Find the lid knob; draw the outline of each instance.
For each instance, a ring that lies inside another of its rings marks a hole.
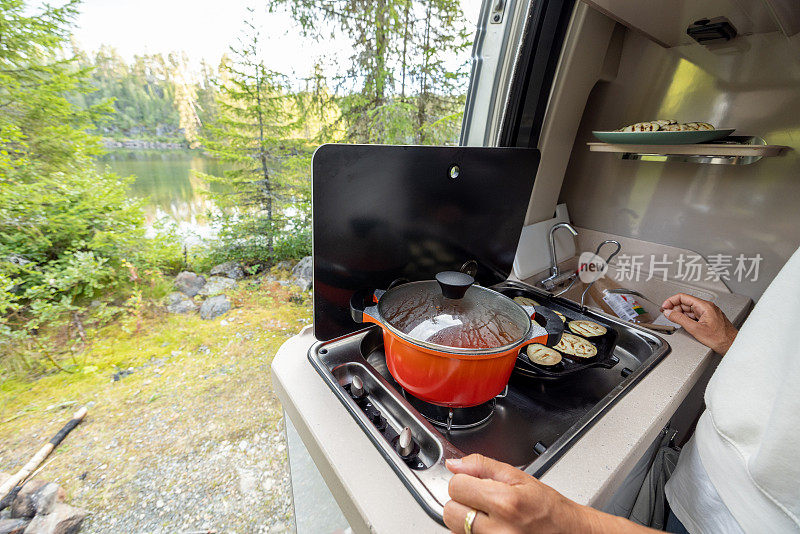
[[[445,271],[437,274],[435,278],[439,284],[444,297],[450,299],[459,299],[463,298],[467,290],[475,281],[473,277],[464,273],[456,271]]]

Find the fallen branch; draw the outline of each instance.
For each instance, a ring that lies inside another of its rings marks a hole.
[[[81,340],[85,345],[87,341],[87,336],[79,315],[75,312],[72,313],[73,324]]]
[[[50,353],[44,347],[38,340],[34,338],[34,341],[37,345],[42,353],[44,353],[46,357],[50,360],[53,365],[60,370],[69,373],[74,373],[75,372],[66,369],[56,362],[56,361]]]
[[[12,416],[3,420],[4,421],[0,421],[0,424],[3,424],[8,423],[17,419],[25,415],[25,412],[21,412],[14,415]]]
[[[78,402],[77,400],[74,400],[70,401],[65,401],[47,406],[44,411],[49,411],[55,409],[60,409],[65,408],[69,406],[77,404]]]
[[[0,425],[3,424],[8,423],[22,417],[28,413],[37,410],[37,408],[32,408],[28,406],[21,411],[16,414],[5,419],[0,421]]]
[[[40,472],[56,459],[56,457],[53,457],[36,469],[28,478],[28,480],[32,479]]]
[[[63,440],[84,418],[87,412],[87,408],[83,407],[74,413],[72,419],[68,422],[62,428],[48,443],[41,447],[37,453],[16,473],[0,486],[0,510],[10,505],[13,498],[25,481],[34,470],[36,470],[49,455]]]
[[[75,372],[66,369],[56,362],[52,355],[51,356],[48,352],[44,352],[45,355],[51,362],[55,367],[64,372],[70,373],[71,374]]]

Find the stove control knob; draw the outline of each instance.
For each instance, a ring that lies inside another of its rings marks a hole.
[[[371,411],[368,415],[372,423],[378,425],[381,421],[382,417],[380,411],[376,410]]]
[[[353,397],[358,400],[366,396],[366,391],[362,380],[359,376],[354,376],[351,383],[350,392]]]
[[[405,427],[401,432],[398,439],[396,448],[398,453],[403,457],[408,457],[413,452],[414,448],[414,444],[411,431],[409,427]]]
[[[366,414],[374,426],[381,432],[382,432],[386,429],[387,425],[386,419],[382,417],[381,412],[374,408]]]

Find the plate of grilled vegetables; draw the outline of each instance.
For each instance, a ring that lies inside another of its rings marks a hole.
[[[705,122],[697,122],[679,123],[675,120],[660,119],[652,121],[635,123],[613,131],[593,131],[593,135],[603,142],[614,144],[641,144],[660,145],[691,144],[707,142],[718,140],[730,135],[735,129],[716,129],[712,124]]]

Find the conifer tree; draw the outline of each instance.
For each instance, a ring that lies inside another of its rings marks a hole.
[[[218,116],[204,127],[203,147],[213,156],[229,164],[231,169],[222,176],[199,175],[233,192],[213,195],[223,211],[223,226],[220,237],[227,254],[250,264],[270,262],[284,255],[281,249],[276,252],[276,245],[290,241],[296,213],[293,203],[308,187],[308,180],[298,176],[292,158],[300,154],[303,144],[293,136],[299,127],[295,121],[296,102],[284,76],[267,68],[260,54],[261,38],[259,31],[251,22],[245,22],[245,31],[237,46],[231,49],[232,57],[224,57],[221,65],[216,105]]]
[[[446,58],[456,56],[470,45],[470,38],[458,0],[299,0],[267,0],[270,9],[286,8],[306,35],[321,41],[336,36],[348,38],[353,49],[352,63],[337,76],[334,82],[344,93],[338,100],[347,133],[347,141],[387,143],[417,143],[421,144],[455,142],[463,110],[465,85],[468,74],[465,64],[448,64]]]

